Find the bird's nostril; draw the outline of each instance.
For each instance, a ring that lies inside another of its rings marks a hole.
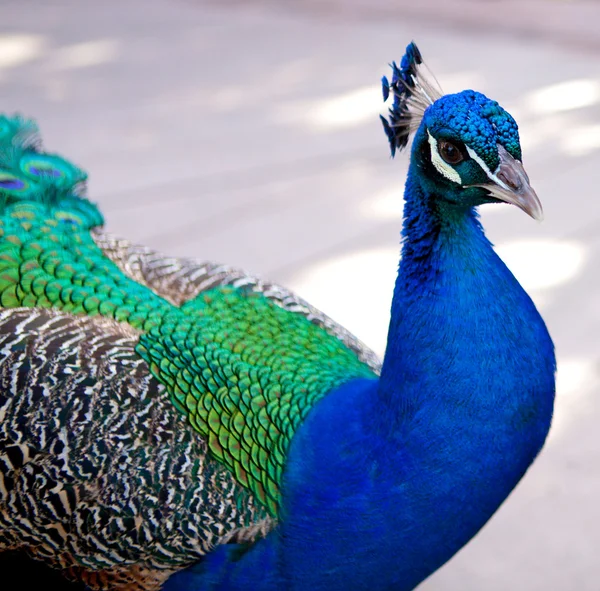
[[[512,178],[508,175],[503,172],[498,173],[498,178],[499,178],[512,189],[516,191],[521,188],[521,184],[518,178]]]

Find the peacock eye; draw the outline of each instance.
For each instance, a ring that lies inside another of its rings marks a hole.
[[[449,141],[443,140],[438,143],[438,150],[440,155],[445,162],[449,164],[453,165],[457,164],[463,160],[463,155],[460,149],[456,145]]]

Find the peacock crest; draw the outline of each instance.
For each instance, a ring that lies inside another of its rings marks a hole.
[[[417,130],[427,108],[435,102],[443,94],[434,76],[430,74],[434,82],[430,81],[423,71],[427,69],[423,61],[421,54],[415,43],[411,42],[407,47],[399,68],[395,61],[391,63],[392,79],[391,84],[386,76],[382,76],[382,88],[384,101],[388,100],[391,91],[394,98],[393,103],[389,110],[389,120],[381,116],[384,129],[389,141],[392,155],[398,150],[402,150],[407,144],[411,133]]]

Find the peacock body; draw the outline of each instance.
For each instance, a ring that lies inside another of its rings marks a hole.
[[[382,365],[369,349],[325,315],[285,289],[225,266],[171,258],[104,233],[101,213],[82,195],[86,174],[62,158],[42,152],[33,123],[14,117],[0,120],[0,549],[26,552],[96,589],[166,590],[413,589],[476,534],[519,481],[543,445],[552,418],[555,362],[552,341],[533,303],[495,253],[479,225],[475,205],[505,200],[539,218],[541,208],[524,172],[516,123],[498,104],[473,91],[443,97],[420,73],[421,56],[412,43],[390,82],[384,79],[384,96],[395,95],[385,126],[394,153],[414,137],[406,189],[402,256],[393,299],[387,351]]]

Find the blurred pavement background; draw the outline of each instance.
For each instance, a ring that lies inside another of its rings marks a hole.
[[[47,149],[62,153],[90,172],[89,195],[102,206],[110,231],[172,254],[217,260],[244,268],[290,286],[382,353],[398,256],[406,154],[391,160],[377,116],[383,109],[378,81],[392,59],[399,60],[407,43],[414,38],[447,93],[472,87],[498,100],[520,123],[525,165],[545,208],[546,220],[541,226],[509,206],[492,206],[482,211],[485,228],[505,260],[535,299],[549,325],[559,356],[557,416],[548,445],[528,476],[480,535],[419,589],[426,591],[597,591],[600,579],[600,374],[600,194],[600,2],[518,0],[284,0],[274,1],[130,0],[95,2],[88,0],[0,0],[0,110],[25,114],[38,119]]]

